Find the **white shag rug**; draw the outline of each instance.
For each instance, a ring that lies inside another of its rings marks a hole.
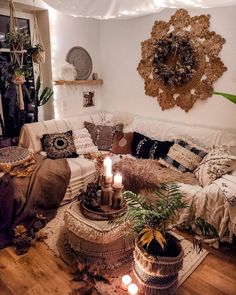
[[[180,241],[184,251],[183,269],[179,272],[178,285],[180,286],[187,278],[196,269],[209,253],[208,251],[203,249],[199,254],[194,250],[191,242],[185,239],[181,236],[175,234]],[[68,204],[63,206],[58,209],[56,217],[45,226],[44,231],[48,234],[48,238],[44,240],[45,244],[53,251],[56,256],[60,257],[60,255],[57,246],[59,240],[63,238],[62,234],[64,227],[64,212],[70,204]],[[97,283],[96,287],[101,291],[103,295],[111,295],[111,286],[116,295],[117,288],[119,290],[120,282],[120,275],[114,275],[114,279],[112,285],[107,285],[103,283]],[[121,289],[118,294],[123,294]]]

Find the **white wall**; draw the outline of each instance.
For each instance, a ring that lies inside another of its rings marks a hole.
[[[103,109],[114,111],[124,111],[141,115],[192,124],[214,126],[224,128],[236,128],[236,105],[219,96],[214,96],[204,101],[198,101],[188,113],[177,107],[170,110],[162,111],[155,99],[144,94],[144,81],[139,75],[136,69],[141,57],[141,41],[148,39],[150,35],[154,21],[159,20],[168,21],[170,16],[175,12],[175,9],[166,9],[156,14],[129,20],[113,20],[101,22],[101,36],[100,43],[101,61],[104,84],[102,88]],[[236,27],[236,7],[227,7],[229,8],[199,9],[188,10],[191,16],[203,14],[211,14],[211,29],[222,35],[226,39],[226,43],[223,48],[220,55],[228,69],[216,83],[214,89],[221,92],[236,93],[236,57],[235,59],[236,45],[235,31]]]
[[[92,58],[93,66],[92,72],[97,72],[101,78],[100,66],[99,41],[100,37],[99,32],[99,20],[77,18],[55,11],[54,18],[51,23],[51,47],[56,53],[52,54],[53,62],[53,80],[59,79],[60,75],[61,67],[65,62],[68,51],[75,46],[81,46],[86,49]],[[101,86],[54,86],[55,95],[54,96],[56,109],[55,114],[58,118],[72,116],[82,113],[92,112],[101,108]],[[95,107],[83,108],[83,99],[82,95],[83,91],[95,91]]]

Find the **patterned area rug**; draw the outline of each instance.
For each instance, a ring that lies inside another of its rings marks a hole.
[[[65,228],[64,227],[64,212],[69,205],[64,206],[59,208],[57,215],[52,221],[48,223],[44,230],[47,234],[48,238],[44,241],[49,248],[54,252],[56,256],[61,257],[65,262],[69,263],[71,262],[71,258],[66,250],[67,249],[63,249]],[[184,282],[199,265],[205,258],[208,254],[208,251],[204,250],[198,255],[194,249],[191,242],[185,239],[181,236],[175,234],[181,242],[181,244],[184,250],[184,254],[183,269],[179,273],[179,286]],[[125,293],[120,287],[121,283],[121,276],[128,273],[132,276],[132,268],[131,263],[129,263],[116,270],[112,271],[112,284],[110,285],[99,282],[96,286],[99,291],[104,295],[117,294],[118,291],[120,295],[127,294],[127,290]]]

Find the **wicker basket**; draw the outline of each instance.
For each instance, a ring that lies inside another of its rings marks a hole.
[[[134,258],[133,269],[134,273],[140,284],[141,288],[141,293],[147,295],[167,295],[174,294],[177,288],[178,280],[178,272],[182,269],[183,265],[183,259],[184,253],[182,248],[180,244],[176,238],[176,246],[178,250],[179,254],[175,257],[171,257],[153,256],[149,255],[139,243],[140,242],[136,241],[134,253]]]
[[[45,63],[45,51],[39,51],[41,52],[37,52],[32,55],[32,59],[34,63],[40,64],[41,63]]]

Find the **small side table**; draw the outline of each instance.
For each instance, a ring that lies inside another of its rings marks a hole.
[[[130,235],[130,229],[127,224],[116,225],[108,223],[108,221],[97,221],[88,219],[81,213],[80,206],[80,202],[76,201],[70,205],[66,211],[64,216],[66,231],[66,238],[69,245],[84,262],[92,264],[95,264],[104,269],[113,269],[122,265],[132,260],[133,256],[132,255],[134,247],[134,240],[132,235]]]

